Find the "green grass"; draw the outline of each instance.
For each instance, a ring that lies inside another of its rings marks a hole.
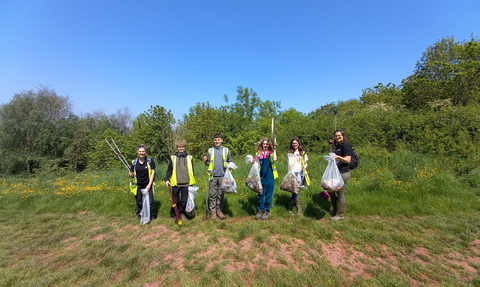
[[[331,222],[327,214],[331,204],[318,197],[319,185],[326,163],[321,156],[310,155],[309,173],[314,183],[300,195],[306,216],[290,216],[286,209],[289,193],[278,189],[281,178],[277,179],[270,220],[255,222],[256,194],[245,187],[244,182],[250,168],[241,158],[234,160],[239,167],[232,172],[238,183],[238,193],[225,195],[226,220],[213,222],[204,219],[207,179],[204,165],[197,163],[195,167],[200,194],[196,197],[197,217],[178,227],[169,216],[171,204],[166,186],[160,181],[156,182],[155,204],[159,211],[159,219],[141,227],[135,216],[134,198],[128,191],[128,178],[123,170],[69,174],[59,177],[44,175],[34,178],[0,178],[0,286],[143,286],[147,284],[153,286],[384,286],[479,286],[480,223],[480,204],[478,186],[478,168],[467,175],[457,176],[445,165],[438,164],[424,156],[399,152],[388,157],[372,158],[361,157],[361,167],[353,171],[346,192],[347,205],[346,220],[342,222]],[[278,167],[280,176],[286,173],[286,166],[280,160]],[[163,178],[165,166],[157,168],[158,178]]]

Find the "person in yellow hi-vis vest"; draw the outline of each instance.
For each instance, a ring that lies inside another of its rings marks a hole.
[[[186,146],[186,142],[182,140],[176,142],[176,147],[178,151],[173,155],[171,155],[171,161],[170,161],[166,172],[165,181],[166,185],[172,187],[172,193],[176,204],[178,208],[178,211],[182,218],[182,220],[186,220],[186,207],[188,199],[188,187],[193,185],[196,183],[194,175],[193,157],[185,151]]]
[[[231,155],[229,149],[226,147],[222,146],[223,140],[223,136],[219,133],[214,134],[214,146],[207,151],[207,155],[203,157],[204,163],[208,165],[209,183],[209,204],[208,209],[210,213],[210,219],[214,220],[218,217],[219,219],[224,220],[225,216],[222,211],[224,195],[220,188],[222,184],[223,179],[227,167],[227,163],[232,161]]]
[[[143,195],[141,191],[143,189],[147,189],[150,201],[150,219],[155,219],[157,215],[154,206],[154,200],[153,196],[154,190],[154,186],[155,168],[156,168],[154,160],[146,156],[146,145],[139,145],[137,148],[137,159],[133,160],[130,169],[129,175],[133,178],[131,190],[134,194],[136,199],[137,211],[137,215],[140,219],[140,213],[143,207]]]

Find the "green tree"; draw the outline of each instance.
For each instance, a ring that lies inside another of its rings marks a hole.
[[[187,148],[188,152],[197,158],[201,158],[212,144],[214,134],[222,131],[220,111],[211,106],[207,101],[206,103],[197,103],[189,109],[189,113],[184,115],[183,122],[179,125],[183,130],[182,134],[187,142]]]
[[[61,166],[64,149],[68,143],[68,137],[72,135],[71,123],[74,119],[68,97],[58,96],[55,91],[42,86],[35,92],[31,90],[15,94],[11,102],[1,106],[0,111],[0,152],[3,159],[1,167],[2,172],[15,173],[23,172],[32,173],[41,168],[45,170],[58,170]]]
[[[133,121],[131,133],[132,140],[135,141],[139,144],[145,144],[148,149],[148,154],[158,160],[167,160],[172,151],[173,143],[175,139],[173,126],[176,122],[170,110],[167,110],[163,107],[158,105],[154,106],[151,106],[149,110],[141,114]]]
[[[402,84],[404,97],[403,102],[408,108],[417,109],[428,108],[440,100],[447,100],[451,101],[453,105],[464,105],[480,101],[480,44],[478,40],[474,38],[467,42],[456,42],[452,36],[448,38],[444,38],[428,48],[423,54],[422,58],[418,61],[413,75],[409,76]]]

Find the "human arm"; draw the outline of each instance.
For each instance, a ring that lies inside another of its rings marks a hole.
[[[170,159],[167,169],[166,174],[164,180],[167,186],[171,185],[170,184],[170,181],[169,181],[172,175],[173,169],[173,163]]]
[[[308,164],[308,157],[306,153],[304,153],[303,158],[303,162],[302,171],[306,171]]]
[[[338,155],[335,155],[331,156],[335,159],[338,159],[343,162],[349,164],[351,160],[351,156],[346,156],[342,157]]]
[[[148,185],[146,187],[147,191],[150,191],[153,184],[154,179],[155,175],[155,169],[152,169],[151,172]]]

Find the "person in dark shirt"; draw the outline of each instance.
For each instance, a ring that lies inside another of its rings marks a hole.
[[[344,220],[344,216],[346,205],[345,195],[344,195],[347,183],[350,177],[350,171],[349,164],[351,160],[353,154],[353,150],[351,145],[346,136],[344,130],[336,130],[334,133],[334,140],[330,141],[330,152],[336,153],[333,156],[335,159],[345,185],[337,191],[329,193],[332,205],[333,210],[330,215],[332,215],[331,220],[335,221],[339,221]]]

